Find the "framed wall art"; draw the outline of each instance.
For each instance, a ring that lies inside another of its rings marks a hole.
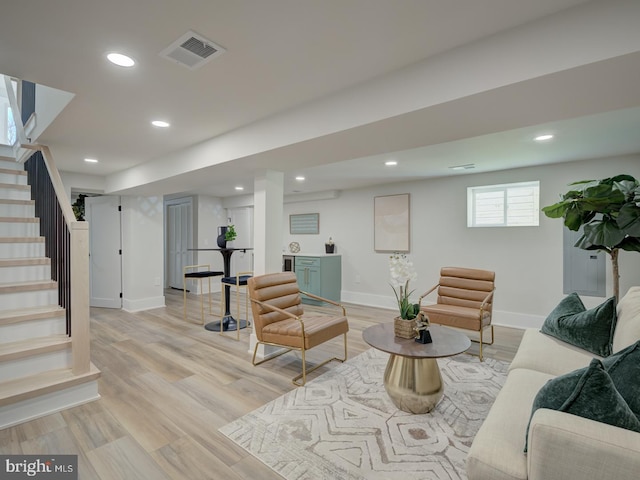
[[[309,214],[292,214],[289,216],[290,230],[290,234],[319,234],[319,213],[311,213]]]
[[[410,194],[403,194],[374,197],[374,250],[377,252],[409,252],[410,248]]]

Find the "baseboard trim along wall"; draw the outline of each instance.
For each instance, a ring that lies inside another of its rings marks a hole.
[[[391,319],[390,315],[393,315],[397,308],[395,297],[370,294],[358,292],[351,292],[342,290],[341,294],[341,298],[343,302],[372,307],[377,307],[382,310],[380,316],[381,320],[387,319]],[[508,327],[521,329],[532,328],[540,328],[545,320],[544,316],[506,311],[494,310],[492,324]],[[426,305],[434,302],[429,302],[424,304]],[[386,311],[391,309],[391,313]]]
[[[123,304],[122,309],[126,311],[132,313],[152,309],[165,307],[165,296],[160,296],[158,297],[152,297],[134,300],[123,298]]]

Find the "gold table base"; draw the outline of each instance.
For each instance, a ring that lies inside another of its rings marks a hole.
[[[420,414],[432,411],[443,396],[444,388],[439,368],[435,358],[412,358],[391,354],[388,361],[384,375],[384,386],[393,403],[401,410],[409,413]]]

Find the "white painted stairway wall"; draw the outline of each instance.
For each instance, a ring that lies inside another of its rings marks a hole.
[[[39,219],[35,217],[34,206],[23,166],[10,159],[0,157],[0,429],[99,398],[96,381],[100,373],[92,364],[88,374],[74,375],[71,371],[71,340],[66,334],[65,310],[58,305],[57,283],[51,280],[50,259],[45,257],[45,243],[39,232]]]

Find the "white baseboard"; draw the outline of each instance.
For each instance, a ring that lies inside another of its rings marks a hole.
[[[135,299],[135,300],[123,298],[123,304],[122,309],[130,313],[152,309],[165,307],[165,296],[159,296],[157,297],[151,297],[140,299]]]
[[[495,325],[521,329],[534,328],[541,328],[546,317],[545,316],[504,311],[494,310],[492,323]]]
[[[0,408],[0,430],[38,418],[99,399],[98,387],[97,380],[87,382],[62,390],[6,406]]]
[[[358,292],[351,292],[342,290],[341,295],[341,301],[354,304],[372,307],[375,307],[387,310],[397,310],[397,303],[394,297]]]
[[[381,312],[381,320],[390,319],[389,314],[393,315],[397,308],[396,300],[394,297],[357,292],[341,291],[341,299],[343,302],[377,308],[384,310],[389,310],[392,312]],[[495,325],[521,329],[532,328],[540,328],[544,322],[545,317],[540,315],[526,314],[522,313],[494,310],[492,323]],[[425,302],[426,305],[434,302]]]

